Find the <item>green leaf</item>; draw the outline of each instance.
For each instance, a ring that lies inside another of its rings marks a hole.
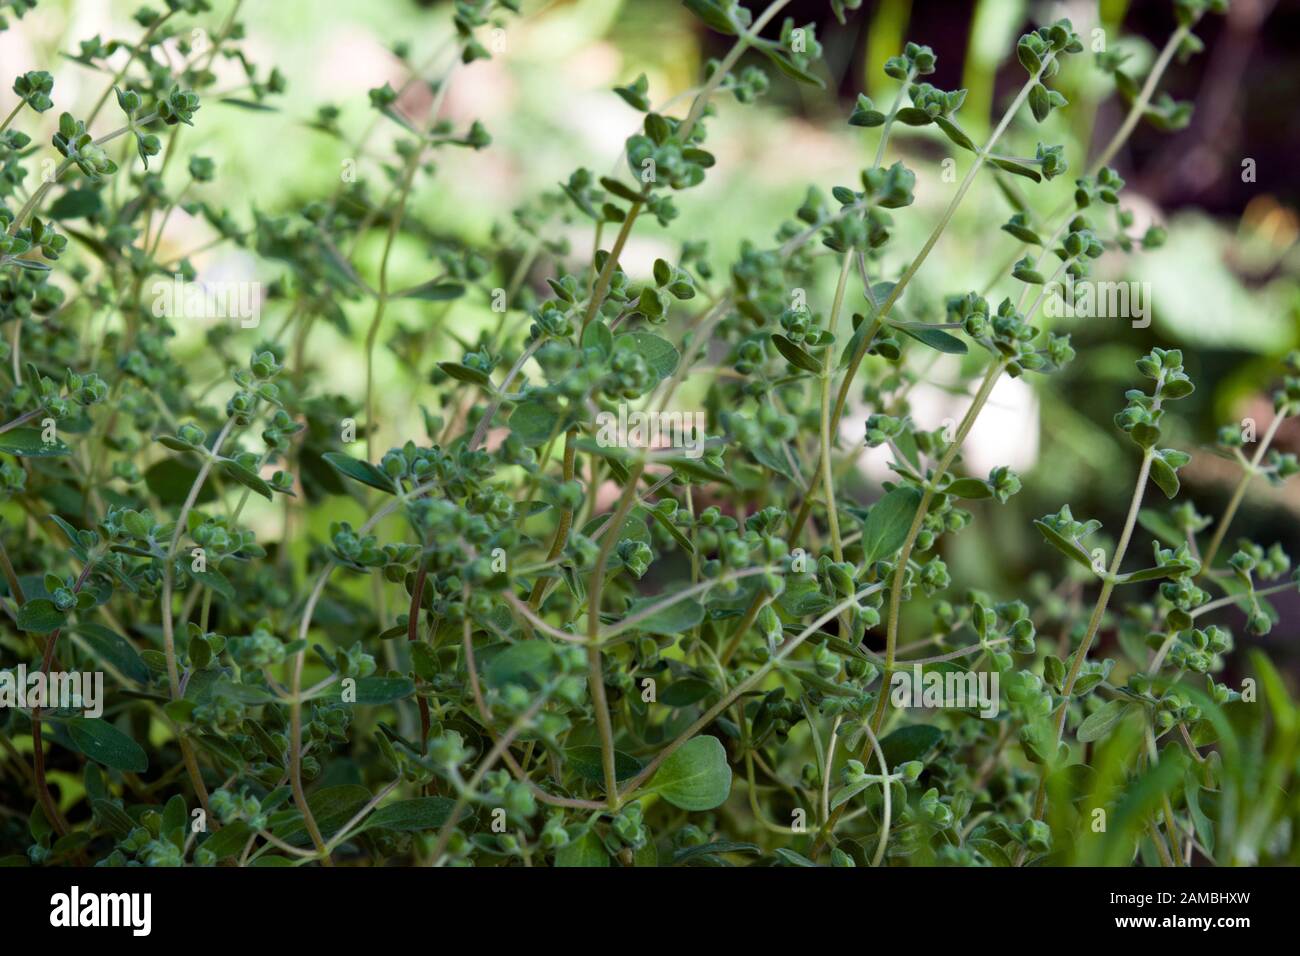
[[[925,724],[902,726],[879,741],[887,764],[891,771],[902,763],[921,759],[942,740],[944,734],[939,728]]]
[[[1180,488],[1180,482],[1176,472],[1164,459],[1157,455],[1152,457],[1150,464],[1150,476],[1167,498],[1171,499],[1177,496]]]
[[[392,703],[412,696],[415,691],[415,684],[408,678],[371,676],[356,679],[356,705],[382,705]]]
[[[1047,89],[1040,83],[1036,83],[1030,90],[1028,100],[1032,113],[1037,121],[1041,123],[1051,113],[1051,104]]]
[[[680,600],[660,610],[636,624],[636,629],[647,633],[665,636],[675,636],[684,633],[699,624],[704,619],[704,609],[698,602],[688,598]],[[626,616],[631,616],[668,598],[672,594],[663,594],[655,597],[640,599],[632,603],[628,608]]]
[[[438,362],[438,367],[451,377],[458,380],[490,389],[493,388],[488,374],[479,369],[469,367],[462,364],[448,361]]]
[[[531,400],[522,402],[515,407],[508,421],[509,427],[526,446],[535,447],[542,445],[556,433],[559,422],[559,416],[540,401]]]
[[[330,465],[345,476],[368,486],[395,495],[395,489],[392,481],[376,467],[368,462],[356,459],[340,452],[326,452],[320,456]]]
[[[222,573],[214,569],[209,569],[202,571],[191,571],[190,573],[195,580],[228,601],[233,601],[237,598],[234,587]]]
[[[399,297],[427,301],[449,301],[462,297],[465,292],[465,287],[461,283],[432,280],[401,292]]]
[[[199,846],[214,853],[218,862],[233,857],[242,852],[253,832],[249,824],[242,820],[235,820],[209,835]]]
[[[938,351],[949,354],[964,354],[968,353],[968,347],[963,341],[944,331],[926,323],[918,322],[909,322],[905,323],[890,323],[891,327],[895,328],[914,339]]]
[[[837,790],[830,798],[829,806],[832,811],[847,802],[876,782],[867,778],[844,786]]]
[[[436,829],[444,825],[450,817],[455,801],[447,797],[435,796],[408,799],[394,802],[376,810],[356,829],[357,833],[372,829],[381,828],[405,832],[414,832]]]
[[[715,689],[711,683],[703,679],[687,677],[675,681],[662,691],[658,699],[660,703],[673,708],[680,708],[699,702],[713,693]]]
[[[904,107],[897,111],[895,118],[906,125],[910,126],[919,127],[928,125],[932,122],[932,118],[929,113],[916,107]]]
[[[126,677],[141,684],[149,682],[149,671],[138,653],[125,638],[106,627],[96,623],[79,623],[74,630],[90,648],[95,655]]]
[[[125,838],[135,828],[136,824],[123,810],[106,798],[92,799],[91,804],[95,818],[102,826],[119,839]],[[88,768],[97,765],[88,763]]]
[[[657,374],[661,381],[675,372],[680,358],[678,350],[667,340],[657,335],[641,332],[620,334],[614,341],[615,349],[628,348],[638,353]]]
[[[986,482],[972,477],[963,477],[955,480],[947,486],[944,492],[964,499],[977,500],[991,497],[992,493]]]
[[[953,121],[941,116],[935,116],[934,122],[955,145],[972,152],[978,152],[978,147]]]
[[[723,8],[718,5],[714,0],[684,0],[684,6],[713,29],[727,35],[735,35],[735,27]]]
[[[892,555],[902,547],[922,499],[922,493],[909,486],[900,486],[891,491],[872,506],[864,524],[862,543],[865,563],[869,564]]]
[[[823,368],[822,363],[798,345],[782,334],[776,334],[771,337],[773,343],[781,354],[794,366],[800,369],[817,374],[821,373]]]
[[[607,359],[613,350],[613,337],[610,329],[603,321],[595,320],[588,325],[581,338],[581,347],[586,348],[594,348],[601,352]]]
[[[1171,578],[1192,571],[1192,565],[1177,563],[1172,563],[1167,565],[1148,568],[1127,574],[1118,577],[1116,583],[1121,584],[1135,583],[1167,577]]]
[[[103,207],[99,190],[91,188],[67,190],[47,208],[50,219],[59,220],[86,218],[96,215]]]
[[[816,868],[817,864],[807,857],[787,848],[782,847],[775,850],[774,853],[790,866],[809,868]]]
[[[198,475],[199,467],[173,458],[165,458],[152,466],[146,471],[144,476],[147,487],[164,505],[178,505],[185,501]],[[209,483],[205,482],[201,488],[195,503],[200,504],[210,503],[216,499],[216,489]]]
[[[219,468],[221,473],[269,500],[273,498],[272,490],[269,484],[254,472],[231,460],[221,461]]]
[[[496,689],[509,684],[521,685],[533,690],[539,690],[554,666],[555,647],[549,642],[541,639],[533,639],[519,642],[494,655],[486,667],[485,676],[488,684]]]
[[[1059,551],[1095,573],[1090,556],[1078,545],[1065,537],[1041,520],[1035,520],[1034,525],[1048,542]]]
[[[555,863],[556,867],[575,868],[610,867],[610,857],[604,845],[594,831],[589,829],[580,837],[571,841],[556,852]]]
[[[726,801],[730,793],[732,772],[727,760],[725,748],[716,737],[705,735],[692,738],[665,759],[653,777],[649,789],[660,794],[667,801],[678,808],[690,811],[702,811],[716,808]]]
[[[1192,773],[1188,772],[1185,776],[1185,794],[1187,806],[1198,838],[1207,851],[1213,854],[1215,845],[1215,833],[1213,825],[1200,806],[1199,797],[1201,786],[1195,779]]]
[[[581,778],[593,784],[604,785],[604,776],[601,747],[592,745],[570,747],[565,750],[565,760],[567,767]],[[617,749],[614,754],[614,764],[616,780],[621,781],[630,779],[640,772],[643,766],[642,761]]]
[[[322,788],[312,793],[306,800],[320,831],[327,839],[333,835],[353,817],[371,798],[371,793],[366,787],[355,784],[344,784]],[[287,810],[272,816],[271,832],[287,842],[302,844],[308,843],[310,839],[302,815],[296,810]]]
[[[70,453],[69,447],[57,438],[52,442],[44,442],[41,429],[36,428],[15,428],[0,434],[0,451],[20,457],[50,457],[66,455]]]
[[[764,45],[759,48],[781,71],[797,81],[820,88],[825,88],[825,84],[822,79],[800,66],[783,53],[778,47]]]
[[[1145,529],[1153,534],[1169,547],[1175,547],[1186,542],[1186,535],[1161,513],[1150,509],[1142,509],[1138,516],[1138,523]]]
[[[149,765],[147,754],[137,743],[110,723],[101,719],[73,718],[65,722],[71,740],[83,754],[109,768],[138,773],[146,771]]]
[[[1085,743],[1104,738],[1124,716],[1131,704],[1125,700],[1111,700],[1087,717],[1080,725],[1076,734],[1078,741]]]
[[[987,161],[1001,169],[1008,172],[1031,179],[1035,182],[1041,182],[1042,177],[1038,171],[1032,168],[1013,161],[997,158],[991,158]]]
[[[18,611],[17,618],[18,629],[31,633],[48,634],[62,627],[66,619],[66,612],[59,611],[51,600],[43,598],[27,600]]]

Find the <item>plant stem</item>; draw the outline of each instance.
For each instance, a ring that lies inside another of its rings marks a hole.
[[[1156,87],[1182,42],[1190,31],[1190,26],[1180,25],[1170,36],[1153,66],[1138,96],[1135,100],[1125,119],[1110,141],[1090,166],[1090,175],[1094,175],[1110,162],[1126,142],[1145,112],[1155,91]]]
[[[956,435],[927,481],[922,497],[898,556],[891,584],[887,623],[885,661],[881,679],[881,688],[871,722],[875,732],[880,733],[888,703],[888,694],[884,693],[895,663],[903,583],[911,553],[935,493],[935,489],[955,459],[1006,366],[1006,359],[1001,359],[991,364],[973,401],[958,428]]]
[[[832,428],[830,417],[830,395],[832,384],[832,355],[829,349],[821,375],[821,451],[820,458],[822,465],[819,469],[823,478],[828,522],[835,562],[843,562],[843,551],[834,492],[833,469],[830,465],[831,460]],[[854,249],[846,250],[827,326],[833,340],[844,299],[847,282],[854,258]]]
[[[1063,699],[1054,716],[1055,728],[1051,749],[1053,756],[1063,735],[1069,706],[1075,684],[1100,626],[1136,523],[1145,491],[1155,451],[1154,447],[1145,449],[1124,526],[1084,635],[1074,656],[1062,688]],[[1033,820],[1041,820],[1046,810],[1047,796],[1047,773],[1045,768],[1035,798]],[[1156,382],[1152,411],[1158,411],[1161,404],[1159,393],[1165,377],[1163,370]],[[1022,849],[1017,863],[1023,862],[1028,851]]]
[[[562,511],[546,559],[548,563],[559,558],[566,545],[573,518],[573,508],[565,507]],[[566,483],[573,480],[576,455],[576,430],[566,431],[563,466],[563,478]],[[536,610],[540,605],[545,588],[546,578],[540,576],[534,583],[527,604]]]
[[[0,124],[0,133],[3,133],[8,127],[12,121],[19,113],[26,101],[20,99],[15,105],[12,110]]]
[[[956,193],[920,251],[894,286],[877,312],[876,320],[884,322],[912,279],[917,273],[948,226],[987,158],[1038,81],[1055,57],[1055,53],[1049,52],[1036,72],[1020,90],[986,143],[979,151],[971,168],[959,186]],[[831,418],[832,428],[837,428],[842,417],[852,383],[871,343],[865,336],[853,353],[837,395]],[[804,506],[800,511],[792,527],[790,537],[795,539],[801,531],[810,509]],[[826,464],[819,461],[818,472]]]
[[[898,556],[894,574],[890,583],[890,594],[886,632],[886,653],[875,707],[869,723],[874,734],[879,734],[887,711],[889,697],[887,689],[895,664],[902,585],[912,550],[935,492],[935,488],[954,460],[974,423],[1006,366],[1006,359],[999,359],[990,366],[971,405],[959,426],[955,437],[929,479]],[[843,804],[835,810],[818,835],[812,850],[814,858],[823,844],[832,838],[834,828],[844,811],[847,804]],[[859,759],[866,763],[872,753],[870,740],[863,747]]]
[[[1244,496],[1247,488],[1257,473],[1257,469],[1283,420],[1287,414],[1287,408],[1283,407],[1277,411],[1250,462],[1250,467],[1244,471],[1215,530],[1214,534],[1202,560],[1199,577],[1209,572]]]
[[[761,682],[808,638],[829,622],[864,598],[879,590],[884,585],[875,583],[847,598],[830,608],[793,638],[783,644],[780,650],[747,678],[740,682],[661,750],[624,787],[620,795],[619,806],[627,802],[639,788],[651,779],[660,765],[684,743],[710,724],[739,698]]]

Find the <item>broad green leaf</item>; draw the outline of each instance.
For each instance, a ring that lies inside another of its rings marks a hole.
[[[922,493],[909,486],[900,486],[889,492],[871,507],[864,525],[862,544],[864,552],[864,561],[868,564],[891,556],[903,546],[922,499]]]
[[[637,623],[635,629],[648,633],[666,636],[675,636],[684,633],[699,624],[704,619],[704,608],[695,600],[688,598],[676,601]],[[671,594],[663,594],[652,598],[639,599],[630,605],[625,616],[629,617],[665,600]]]
[[[51,457],[69,454],[70,448],[57,438],[51,442],[44,441],[41,429],[19,427],[0,434],[0,452],[6,453],[21,457]]]
[[[251,828],[244,820],[236,820],[211,833],[199,846],[214,853],[218,862],[242,853],[253,833]]]
[[[544,683],[555,665],[555,648],[550,642],[540,639],[519,642],[494,655],[486,667],[485,677],[488,684],[497,689],[509,684],[518,684],[537,691]]]
[[[456,801],[447,797],[436,796],[413,798],[394,802],[376,810],[359,826],[356,832],[379,828],[390,829],[405,832],[413,832],[436,829],[444,825],[449,817]]]
[[[963,477],[955,480],[945,489],[945,493],[972,500],[982,499],[991,497],[992,493],[986,482],[972,477]]]
[[[100,624],[87,622],[76,624],[75,632],[90,648],[95,655],[126,677],[139,683],[147,683],[149,679],[149,671],[135,648],[122,636]]]
[[[713,809],[725,802],[730,793],[732,772],[727,760],[725,748],[716,737],[705,735],[692,738],[671,754],[660,766],[651,781],[649,789],[657,793],[674,806],[690,811],[701,811]]]
[[[881,748],[887,764],[891,771],[902,763],[922,758],[943,739],[944,734],[939,728],[926,724],[918,724],[901,727],[880,740]]]
[[[601,747],[592,745],[585,745],[566,748],[565,753],[567,767],[583,779],[594,784],[604,785],[604,774]],[[614,764],[616,780],[621,781],[630,779],[640,772],[644,764],[638,759],[617,749],[614,754]]]
[[[411,696],[415,693],[415,684],[408,678],[370,676],[356,679],[356,704],[361,705],[381,705],[395,702]]]
[[[572,840],[556,852],[555,863],[556,867],[575,868],[609,867],[611,864],[608,852],[595,832],[589,829],[581,836]]]
[[[668,707],[677,708],[688,706],[704,699],[714,692],[714,686],[708,681],[698,678],[687,677],[676,680],[663,689],[658,698],[658,702]]]
[[[197,582],[207,587],[228,601],[234,601],[236,597],[235,589],[223,574],[213,568],[202,571],[193,571],[189,572]]]
[[[1180,486],[1180,481],[1174,468],[1157,455],[1151,459],[1150,468],[1150,476],[1167,498],[1171,499],[1177,496]]]
[[[66,613],[58,610],[51,600],[43,598],[29,599],[17,612],[17,625],[19,629],[30,633],[45,634],[51,633],[62,626],[66,619]]]
[[[508,423],[511,430],[527,446],[536,447],[545,443],[555,434],[559,424],[559,416],[539,400],[527,400],[517,405],[511,414]]]
[[[145,482],[150,491],[165,505],[179,505],[184,502],[199,473],[199,467],[173,458],[165,458],[151,466],[144,474]],[[204,482],[194,503],[199,504],[211,503],[217,497],[215,488],[210,482]]]
[[[676,371],[680,356],[676,347],[660,336],[643,332],[620,334],[614,341],[615,350],[625,348],[637,352],[657,374],[660,380],[666,379]]]
[[[70,738],[80,751],[88,757],[110,768],[139,773],[146,771],[149,765],[147,754],[137,743],[110,723],[102,719],[72,718],[67,721],[66,725]]]

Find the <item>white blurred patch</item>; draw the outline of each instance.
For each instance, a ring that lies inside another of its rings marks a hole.
[[[976,477],[985,477],[995,466],[1004,465],[1022,473],[1028,471],[1036,462],[1039,450],[1039,403],[1032,389],[1023,378],[1014,379],[1004,375],[995,386],[986,405],[973,426],[962,450],[963,470]],[[969,406],[977,385],[973,382],[966,396],[958,395],[923,381],[910,392],[911,416],[919,429],[932,430],[947,425],[953,434]],[[845,442],[865,449],[858,465],[864,473],[877,480],[897,477],[888,465],[893,456],[887,445],[872,449],[863,445],[867,410],[856,403],[841,425],[841,437]]]

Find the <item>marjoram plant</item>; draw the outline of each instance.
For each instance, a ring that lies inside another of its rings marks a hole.
[[[912,42],[884,65],[896,92],[888,106],[861,95],[845,120],[874,138],[874,159],[848,185],[816,184],[790,219],[722,264],[701,238],[637,276],[621,265],[632,230],[664,228],[716,164],[706,136],[721,98],[751,104],[776,76],[822,85],[815,27],[778,19],[788,0],[749,9],[734,0],[686,0],[685,6],[731,46],[692,92],[657,110],[644,75],[613,91],[643,116],[610,176],[580,169],[480,242],[455,238],[411,204],[442,150],[489,148],[488,130],[441,119],[442,99],[464,65],[490,56],[518,13],[516,0],[456,0],[449,40],[424,64],[399,45],[408,83],[370,90],[371,123],[351,134],[327,104],[306,125],[361,158],[331,193],[248,215],[221,205],[221,160],[183,152],[208,110],[246,109],[251,124],[274,112],[287,78],[246,58],[239,0],[168,0],[139,10],[134,40],[90,38],[64,56],[105,81],[91,109],[62,112],[49,72],[17,75],[0,125],[1,561],[4,577],[0,731],[5,861],[51,865],[979,865],[1296,862],[1284,789],[1296,774],[1297,713],[1269,659],[1255,652],[1245,687],[1219,682],[1236,638],[1211,615],[1245,609],[1250,637],[1276,624],[1268,595],[1296,586],[1281,547],[1227,537],[1249,482],[1289,478],[1297,461],[1269,448],[1280,422],[1300,410],[1300,357],[1288,358],[1265,435],[1220,434],[1243,477],[1221,517],[1142,507],[1152,491],[1175,500],[1188,453],[1171,445],[1169,415],[1193,389],[1179,350],[1156,348],[1140,360],[1114,424],[1131,450],[1133,493],[1122,528],[1076,517],[1067,503],[1035,523],[1050,584],[1000,596],[954,586],[942,556],[945,542],[1021,489],[1010,468],[967,474],[962,445],[1003,377],[1051,376],[1074,358],[1069,335],[1049,332],[1043,306],[1064,276],[1084,282],[1098,257],[1161,244],[1160,227],[1135,236],[1113,161],[1137,125],[1184,126],[1192,108],[1158,92],[1167,66],[1201,49],[1193,29],[1226,0],[1174,0],[1172,32],[1145,77],[1130,75],[1119,47],[1091,50],[1065,19],[1024,33],[1014,48],[1022,80],[982,143],[962,127],[963,90],[936,89],[934,51]],[[1033,186],[1072,173],[1064,147],[1035,142],[1034,126],[1068,105],[1051,81],[1069,59],[1092,59],[1124,101],[1124,119],[1062,207],[1040,210]],[[985,291],[942,290],[943,316],[927,318],[912,290],[943,275],[925,267],[971,188],[995,184],[1015,207],[1004,229],[1021,249]],[[229,319],[209,324],[198,354],[172,342],[203,252],[236,246],[265,272],[274,332]],[[927,129],[965,171],[920,249],[897,248],[894,216],[908,216],[918,172],[888,158],[894,132]],[[967,377],[965,416],[949,430],[913,419],[909,393],[930,354],[956,356]],[[332,392],[305,347],[322,320],[342,334],[364,325],[365,393]],[[381,343],[420,381],[424,435],[395,436],[373,363]],[[852,425],[890,455],[893,477],[861,500],[840,488],[865,449]],[[164,231],[178,209],[210,226],[212,241],[181,256],[163,255]],[[399,243],[427,249],[432,278],[403,288],[389,267]],[[61,676],[104,675],[103,700],[57,694]],[[479,332],[447,324],[449,310],[473,307],[486,317]],[[422,119],[407,112],[405,93],[423,84],[433,94]],[[217,62],[238,64],[246,82],[223,89]],[[681,413],[682,388],[704,397],[700,416]],[[643,423],[658,423],[677,440],[643,441]],[[924,710],[896,690],[918,677]],[[576,230],[592,236],[591,256],[570,248]],[[860,2],[831,0],[841,24]]]

